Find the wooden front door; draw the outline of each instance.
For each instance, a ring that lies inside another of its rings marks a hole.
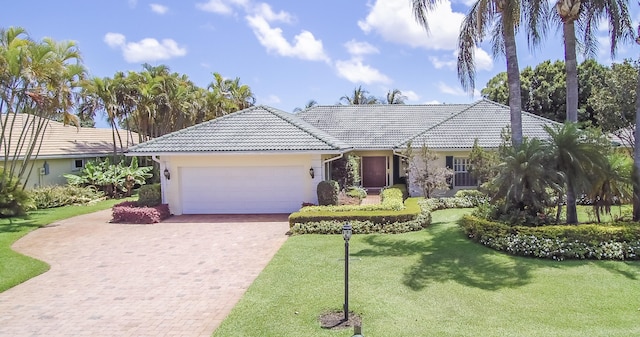
[[[375,157],[362,157],[362,183],[365,188],[369,187],[373,187],[377,188],[386,186],[387,170],[387,158],[383,156]]]

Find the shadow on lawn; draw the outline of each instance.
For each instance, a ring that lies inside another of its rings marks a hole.
[[[464,285],[487,290],[495,290],[526,285],[531,279],[531,271],[545,263],[544,261],[528,260],[508,256],[472,242],[467,239],[456,224],[446,225],[435,223],[428,229],[432,237],[417,241],[400,239],[396,236],[374,235],[363,240],[375,248],[358,251],[354,256],[420,256],[418,263],[412,266],[404,274],[404,284],[414,290],[422,290],[429,282],[444,282],[452,280]]]
[[[40,227],[39,225],[34,223],[35,221],[28,217],[20,218],[16,217],[14,218],[8,218],[0,219],[0,233],[8,233],[17,232],[25,230],[25,228],[30,227]]]

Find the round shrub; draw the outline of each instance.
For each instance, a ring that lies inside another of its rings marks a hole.
[[[137,204],[140,206],[155,206],[161,204],[162,200],[161,193],[161,184],[147,184],[149,185],[144,185],[139,188],[138,193],[138,199]]]
[[[317,190],[318,201],[319,205],[323,206],[332,205],[338,205],[339,186],[337,182],[332,180],[326,180],[318,183]]]

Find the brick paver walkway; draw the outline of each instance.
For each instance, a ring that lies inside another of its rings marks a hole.
[[[163,223],[151,225],[108,224],[111,212],[107,210],[66,220],[35,231],[15,243],[13,249],[51,264],[50,271],[0,294],[0,336],[210,336],[286,239],[285,232],[289,229],[285,216],[186,216],[174,217]]]

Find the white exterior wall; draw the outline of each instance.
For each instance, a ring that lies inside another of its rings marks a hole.
[[[290,155],[282,154],[238,154],[228,155],[223,154],[219,155],[183,156],[163,156],[159,158],[161,165],[161,174],[164,202],[168,203],[172,214],[178,215],[183,214],[183,210],[184,206],[181,199],[181,168],[190,167],[215,167],[219,168],[228,167],[248,167],[283,166],[300,166],[303,171],[304,179],[304,184],[299,188],[303,190],[303,196],[304,200],[300,200],[300,205],[304,202],[317,203],[316,187],[324,175],[322,162],[320,154],[294,154]],[[164,168],[168,169],[171,176],[170,180],[166,180],[163,174]],[[314,171],[314,178],[312,179],[309,173],[309,169],[313,167]]]
[[[416,155],[410,164],[410,176],[407,180],[408,189],[410,196],[415,197],[423,196],[422,189],[416,184],[415,179],[417,168],[424,168],[424,163],[422,159],[419,155]],[[439,167],[446,167],[446,157],[448,156],[468,158],[470,151],[445,151],[436,153],[438,157],[434,163]],[[453,196],[458,190],[469,189],[469,187],[454,187],[452,189],[444,190],[438,190],[433,193],[433,196],[438,197],[444,197]]]

